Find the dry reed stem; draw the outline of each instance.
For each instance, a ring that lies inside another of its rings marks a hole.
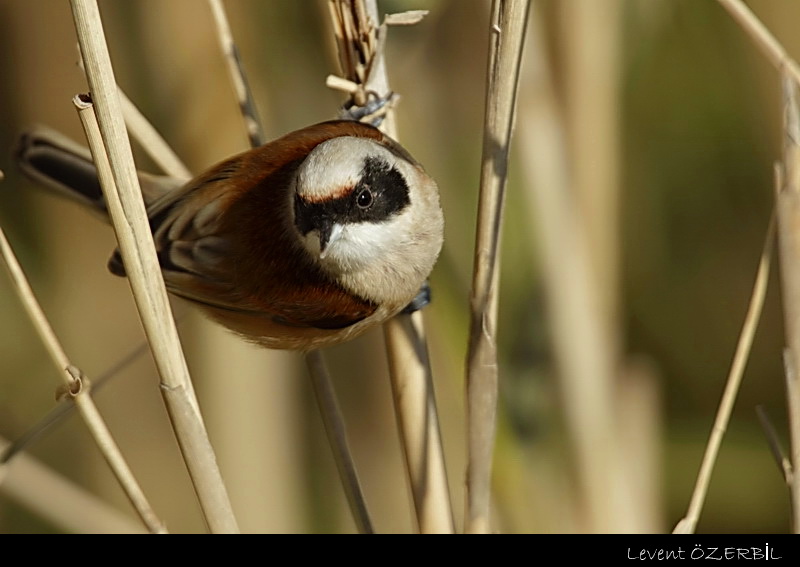
[[[416,312],[410,316],[398,316],[385,326],[385,339],[392,384],[393,398],[400,436],[404,449],[405,463],[411,484],[418,526],[421,533],[454,533],[452,509],[435,402],[429,355],[420,313]],[[398,359],[409,352],[417,352],[414,356]]]
[[[778,433],[763,406],[759,405],[755,409],[761,426],[767,439],[768,445],[775,461],[784,478],[787,486],[791,488],[793,472],[791,463],[788,458],[784,453],[780,443]]]
[[[794,81],[800,84],[800,66],[787,53],[783,47],[750,9],[740,0],[717,0],[743,28],[770,62],[778,69],[790,75]]]
[[[237,532],[238,528],[198,407],[171,312],[138,182],[117,92],[116,85],[96,0],[71,0],[74,21],[102,136],[102,146],[98,142],[100,138],[89,138],[106,200],[132,290],[162,381],[162,391],[177,438],[208,526],[212,532]]]
[[[57,370],[64,380],[64,394],[73,400],[101,452],[134,508],[151,533],[165,533],[166,529],[152,508],[124,458],[99,412],[90,394],[90,386],[85,375],[71,363],[48,321],[3,231],[0,227],[0,251],[18,295],[48,352]]]
[[[150,122],[118,86],[118,92],[126,125],[132,137],[136,139],[159,168],[166,174],[181,180],[188,181],[192,176],[189,170]]]
[[[596,274],[603,319],[613,343],[618,342],[619,284],[620,118],[619,84],[621,7],[619,0],[573,0],[560,3],[564,51],[563,62],[569,150],[571,161],[572,185],[581,205],[582,220],[586,227],[591,259]],[[612,344],[615,348],[614,357],[618,358],[618,345]]]
[[[137,140],[157,166],[166,174],[178,179],[187,181],[192,177],[191,173],[185,165],[148,119],[144,116],[136,105],[132,102],[118,84],[117,89],[124,119],[130,135]],[[82,60],[79,60],[79,66],[85,77],[85,68]]]
[[[359,532],[363,534],[371,534],[375,532],[370,518],[353,459],[349,450],[345,426],[330,376],[320,351],[316,350],[305,353],[305,358],[312,381],[313,388],[324,424],[329,443],[334,454],[334,458],[353,517]]]
[[[793,473],[790,479],[790,488],[792,495],[793,532],[800,533],[800,475],[795,474],[800,463],[800,387],[797,383],[796,370],[800,361],[800,262],[800,180],[800,169],[798,145],[800,138],[800,121],[797,116],[796,85],[800,83],[800,67],[765,26],[741,0],[718,0],[754,41],[771,63],[782,72],[784,99],[784,153],[780,184],[777,197],[777,226],[785,316],[785,327],[787,350],[784,356],[791,442],[790,459]]]
[[[348,504],[357,527],[360,533],[369,534],[374,532],[371,519],[366,505],[366,501],[356,469],[355,463],[346,433],[345,423],[322,352],[317,350],[306,353],[305,360],[326,433],[340,477]]]
[[[673,533],[694,533],[704,504],[717,456],[733,410],[762,311],[768,285],[775,231],[775,217],[774,212],[769,222],[750,300],[722,397],[704,455],[687,512],[674,528]]]
[[[614,524],[620,532],[642,534],[664,533],[666,529],[663,490],[663,454],[664,425],[662,380],[651,360],[635,357],[625,360],[617,378],[614,400],[618,418],[616,425],[617,429],[616,449],[619,456],[615,473],[617,481],[625,485],[619,489],[620,500],[615,503]]]
[[[367,507],[366,501],[356,469],[355,463],[347,436],[344,418],[337,400],[334,388],[322,352],[318,350],[307,352],[304,357],[320,412],[324,427],[349,507],[358,531],[363,534],[375,533]]]
[[[22,454],[12,463],[0,465],[0,490],[10,499],[43,518],[73,533],[95,534],[99,533],[138,534],[148,533],[140,524],[90,493],[70,480],[55,472],[29,455]],[[6,451],[8,443],[6,439],[0,438],[0,450]]]
[[[783,75],[784,117],[784,136],[782,182],[777,195],[777,220],[786,343],[785,359],[788,412],[791,445],[790,458],[793,473],[790,486],[792,501],[793,533],[800,533],[800,474],[796,474],[800,467],[800,386],[798,382],[798,370],[800,366],[800,112],[797,99],[797,85],[788,73]]]
[[[599,305],[599,320],[604,348],[611,365],[611,373],[596,385],[607,390],[595,403],[611,403],[615,405],[597,409],[608,414],[625,415],[622,400],[632,401],[629,394],[639,388],[620,385],[622,338],[619,322],[620,306],[619,272],[620,260],[619,220],[620,214],[620,164],[621,106],[620,95],[621,3],[617,0],[574,0],[559,3],[561,17],[566,123],[571,179],[571,192],[576,195],[581,224],[585,227],[588,258],[592,265],[594,295]],[[647,485],[648,480],[633,477],[649,469],[639,461],[630,459],[631,455],[653,455],[649,447],[658,440],[636,437],[639,447],[631,444],[632,439],[623,440],[623,429],[618,434],[609,436],[607,444],[615,444],[616,458],[607,462],[612,469],[608,475],[620,486],[612,492],[615,496],[609,503],[607,529],[627,533],[641,531],[652,512],[645,509],[646,503],[655,501],[655,497],[633,497],[634,487]],[[588,391],[576,384],[572,391]],[[584,380],[596,381],[594,376],[585,375]],[[584,435],[584,430],[574,430],[575,435]],[[564,398],[565,404],[571,404],[571,398]]]
[[[240,56],[229,25],[224,7],[221,0],[208,0],[216,27],[218,40],[225,59],[228,71],[250,143],[251,147],[258,147],[266,141],[261,123],[258,117],[257,108],[242,66]]]
[[[529,55],[523,76],[525,96],[520,105],[520,126],[518,133],[522,168],[531,224],[535,228],[548,309],[548,323],[559,374],[565,416],[576,458],[580,499],[585,517],[581,531],[606,533],[621,530],[615,515],[621,495],[620,479],[616,475],[619,465],[616,443],[610,441],[616,439],[615,406],[612,386],[617,370],[603,322],[603,307],[590,256],[587,232],[573,191],[565,128],[556,96],[546,51],[543,27],[537,10],[532,10]]]
[[[453,533],[454,525],[444,458],[422,314],[416,312],[410,315],[401,313],[383,324],[384,337],[388,358],[394,405],[404,451],[405,463],[413,497],[418,528],[421,533]],[[375,0],[329,0],[329,8],[335,34],[342,73],[345,80],[360,87],[351,95],[355,104],[361,106],[367,103],[369,92],[385,99],[391,95],[383,50],[386,32],[386,26],[378,27],[378,12]],[[397,137],[394,112],[389,107],[380,128],[393,138]],[[404,23],[421,17],[418,12],[407,18],[400,17]]]
[[[499,244],[511,137],[513,129],[522,51],[528,18],[530,0],[494,0],[492,6],[483,147],[472,290],[470,299],[471,321],[466,373],[468,433],[467,499],[465,529],[466,533],[488,533],[490,529],[491,473],[495,434],[498,379],[497,356],[497,313],[499,289]]]
[[[0,466],[9,462],[51,428],[70,415],[75,408],[74,404],[68,403],[62,403],[53,407],[48,413],[21,435],[8,444],[0,453]],[[91,385],[92,391],[96,393],[113,377],[149,350],[146,341],[141,343],[127,354],[96,377],[92,379]]]
[[[308,352],[304,357],[327,436],[353,518],[360,533],[373,533],[373,528],[346,434],[345,422],[336,398],[335,391],[321,351]],[[226,60],[229,77],[233,86],[251,146],[256,147],[264,143],[263,129],[257,114],[255,104],[226,15],[224,7],[220,0],[208,0],[216,24],[219,43]]]
[[[383,50],[387,28],[378,26],[379,17],[376,0],[328,0],[329,11],[334,31],[340,65],[343,77],[327,78],[327,84],[334,88],[347,89],[355,106],[364,107],[370,99],[370,95],[387,98],[391,95]],[[395,116],[390,103],[379,128],[393,138],[397,136]]]

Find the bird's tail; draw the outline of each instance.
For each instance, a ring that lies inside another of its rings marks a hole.
[[[22,172],[29,178],[55,192],[88,207],[107,220],[107,209],[95,167],[89,150],[58,132],[46,127],[38,126],[21,135],[14,152],[15,159]],[[146,204],[150,204],[166,193],[182,185],[185,180],[139,172],[139,178],[144,198]]]

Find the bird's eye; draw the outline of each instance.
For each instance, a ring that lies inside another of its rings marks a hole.
[[[368,189],[364,189],[359,192],[356,198],[356,202],[358,207],[362,209],[367,209],[372,205],[373,201],[373,196],[372,192]]]

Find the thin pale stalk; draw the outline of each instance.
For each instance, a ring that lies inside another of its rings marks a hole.
[[[334,388],[321,351],[314,351],[306,354],[305,360],[326,433],[353,518],[360,533],[373,533],[373,527],[347,439],[344,419],[337,400]],[[216,24],[219,44],[227,63],[227,67],[251,146],[256,147],[264,143],[263,129],[257,114],[253,98],[221,0],[208,0]]]
[[[564,47],[563,64],[566,103],[565,107],[573,190],[578,198],[582,220],[586,227],[591,260],[596,277],[603,321],[613,342],[618,342],[619,278],[620,118],[619,84],[621,7],[619,0],[573,0],[560,3]]]
[[[797,370],[800,359],[800,324],[797,318],[800,314],[800,257],[800,247],[796,228],[800,222],[800,188],[797,150],[800,131],[797,115],[795,87],[789,85],[790,80],[795,85],[800,84],[800,65],[788,55],[785,49],[748,7],[740,0],[717,0],[742,27],[772,64],[782,72],[784,85],[784,147],[783,174],[784,182],[779,189],[777,201],[777,220],[783,294],[786,325],[787,354],[785,358],[790,431],[792,442],[790,457],[793,471],[797,471],[800,460],[800,387],[797,383]],[[800,534],[800,475],[792,474],[790,487],[792,494],[793,531]]]
[[[618,418],[617,426],[618,436],[616,445],[619,457],[616,471],[617,479],[624,484],[624,500],[616,503],[614,523],[620,527],[619,531],[627,533],[652,534],[665,532],[663,486],[663,476],[662,441],[665,437],[663,407],[663,381],[648,359],[634,358],[626,361],[618,377],[615,400]]]
[[[245,74],[242,65],[238,50],[234,41],[223,5],[221,0],[208,0],[216,27],[219,44],[224,56],[235,94],[250,142],[252,147],[258,147],[266,141],[258,115],[256,106]]]
[[[374,93],[380,97],[389,97],[391,93],[383,50],[386,28],[378,25],[379,17],[376,0],[328,0],[329,11],[337,44],[337,50],[343,79],[357,86],[356,90],[349,93],[355,105],[364,106],[368,101],[368,93]],[[379,128],[393,138],[397,137],[395,115],[390,103]],[[345,85],[334,78],[333,82],[336,89]],[[328,84],[332,82],[329,77]]]
[[[784,140],[782,172],[782,182],[777,195],[777,226],[786,344],[785,360],[788,413],[791,444],[790,457],[793,472],[790,485],[792,500],[793,533],[800,533],[800,476],[797,472],[800,468],[800,386],[798,382],[798,370],[800,366],[800,230],[800,134],[800,110],[797,103],[797,87],[793,77],[785,74],[783,78],[784,108]]]
[[[409,316],[396,317],[385,324],[384,331],[395,409],[409,475],[419,529],[423,533],[453,533],[454,529],[442,444],[433,392],[434,390],[421,312],[416,312]],[[410,352],[417,352],[415,356],[406,356]],[[413,380],[403,379],[413,375]]]
[[[421,313],[398,315],[384,324],[384,338],[388,356],[393,395],[418,527],[421,533],[452,533],[454,529],[452,510],[429,362]],[[357,104],[365,104],[364,92],[374,92],[380,97],[388,97],[391,93],[383,50],[386,27],[380,27],[376,0],[329,0],[330,14],[336,37],[340,63],[345,79],[361,87],[352,97]],[[380,128],[390,136],[397,138],[394,112],[389,109]]]
[[[694,533],[698,521],[704,504],[716,460],[734,407],[762,311],[768,283],[775,232],[775,215],[773,214],[769,223],[751,297],[723,394],[706,448],[694,489],[686,515],[676,526],[672,533]]]
[[[608,390],[601,396],[586,403],[610,402],[618,405],[597,409],[608,414],[620,410],[625,394],[620,395],[620,358],[622,335],[619,323],[620,304],[619,281],[620,246],[619,235],[620,185],[620,118],[619,75],[622,19],[620,1],[575,0],[560,3],[563,55],[560,63],[564,73],[565,109],[572,192],[576,196],[581,225],[585,227],[588,258],[592,265],[594,293],[599,307],[599,322],[607,355],[613,367],[611,375],[601,381],[588,374],[580,377]],[[650,468],[623,457],[629,453],[649,454],[646,447],[634,447],[623,441],[622,430],[619,435],[610,435],[608,444],[616,444],[615,452],[619,457],[606,462],[613,469],[607,474],[620,486],[613,493],[619,495],[608,502],[606,529],[629,533],[644,529],[645,517],[653,517],[652,513],[644,508],[645,502],[653,502],[656,498],[634,497],[631,492],[635,487],[647,485],[647,480],[633,477]],[[592,388],[577,382],[569,387],[577,395],[586,395]],[[587,434],[586,429],[573,429],[574,436]],[[574,402],[576,398],[564,396],[565,406]]]
[[[583,506],[584,524],[579,527],[582,531],[606,533],[623,529],[615,523],[615,511],[619,509],[620,479],[615,475],[618,465],[616,446],[608,441],[616,437],[614,414],[616,408],[612,385],[618,370],[603,320],[603,307],[591,259],[587,233],[572,185],[564,122],[555,94],[542,24],[535,9],[531,19],[529,59],[525,68],[523,88],[527,94],[521,100],[519,138],[522,169],[529,213],[538,246],[548,310],[548,322],[558,369],[566,421],[575,451],[580,499]]]
[[[370,534],[374,531],[349,445],[347,438],[345,426],[328,371],[321,353],[319,350],[306,353],[305,358],[324,425],[349,506],[358,530],[361,534]]]
[[[149,533],[140,524],[90,493],[70,480],[55,472],[29,455],[22,454],[11,464],[0,465],[0,490],[8,499],[12,500],[55,525],[73,533],[95,534],[100,533],[135,534]],[[7,441],[0,437],[0,450],[6,451]]]
[[[637,405],[630,395],[641,388],[644,396],[648,386],[627,384],[621,388],[623,334],[620,327],[620,214],[621,118],[620,83],[622,4],[617,0],[575,0],[559,3],[561,17],[563,54],[560,63],[564,75],[565,111],[570,162],[571,192],[576,195],[580,222],[586,227],[586,242],[594,279],[592,283],[599,308],[599,322],[612,372],[606,379],[599,380],[588,374],[580,378],[606,389],[602,397],[576,403],[599,404],[604,401],[616,405],[597,409],[607,414],[615,413],[623,420],[631,413],[623,411],[623,403]],[[652,443],[656,440],[639,437],[624,439],[626,429],[617,422],[619,434],[608,436],[607,445],[616,445],[611,449],[618,457],[606,461],[601,457],[592,459],[598,463],[605,461],[610,469],[607,474],[619,487],[610,493],[615,495],[605,516],[609,519],[603,529],[628,533],[647,530],[648,518],[656,517],[655,511],[647,507],[658,500],[655,493],[634,495],[633,491],[646,486],[653,488],[657,485],[640,476],[653,468],[639,459],[630,459],[627,455],[653,456]],[[576,382],[569,388],[584,397],[593,387]],[[584,429],[573,429],[575,435],[593,435]],[[594,445],[594,452],[608,451],[607,447]],[[564,396],[564,404],[571,404],[576,398]],[[638,447],[632,446],[634,441],[644,444]],[[590,443],[579,443],[589,448]]]
[[[762,405],[760,405],[755,408],[760,423],[767,439],[767,441],[776,464],[780,470],[788,487],[791,487],[792,477],[793,473],[791,463],[784,453],[780,443],[778,433]]]
[[[97,164],[105,197],[136,304],[162,380],[162,392],[206,521],[212,532],[237,532],[238,528],[195,397],[171,312],[136,174],[100,16],[96,0],[70,0],[86,72],[97,114],[97,120],[102,137],[102,145],[92,141],[93,136],[89,136],[92,152]]]
[[[466,373],[468,432],[467,498],[465,531],[469,533],[489,533],[490,527],[491,474],[496,424],[496,412],[498,389],[497,347],[497,319],[499,272],[499,245],[505,194],[510,143],[514,122],[523,44],[528,20],[530,0],[494,0],[492,7],[482,161],[472,289],[470,301],[471,321]]]
[[[8,444],[0,453],[0,465],[10,462],[21,452],[33,443],[42,435],[71,414],[75,407],[73,403],[61,403],[53,408],[42,418],[25,432]],[[146,341],[142,343],[136,347],[106,370],[92,380],[91,385],[92,391],[96,393],[113,377],[149,350]],[[63,401],[68,402],[72,399]]]
[[[399,314],[385,323],[383,327],[394,404],[404,452],[405,463],[413,497],[418,529],[422,533],[453,533],[455,529],[431,369],[422,313],[417,312],[410,314]],[[386,97],[391,93],[383,50],[376,49],[372,70],[364,87]],[[395,114],[390,109],[380,127],[393,138],[397,138]],[[373,29],[379,19],[376,0],[366,0],[365,12],[371,17]],[[376,45],[383,46],[379,40]]]
[[[192,176],[189,170],[150,122],[122,90],[118,88],[119,96],[125,121],[131,135],[138,141],[158,167],[166,174],[179,179],[189,180]]]
[[[0,252],[11,276],[16,291],[58,371],[62,376],[67,394],[72,398],[101,452],[143,522],[152,533],[165,533],[165,527],[156,515],[115,442],[107,426],[100,415],[90,395],[90,388],[85,377],[69,360],[36,298],[34,293],[3,231],[0,227]]]
[[[780,43],[742,0],[717,0],[741,26],[771,63],[778,69],[788,74],[796,83],[800,84],[800,67],[795,60],[791,58]]]
[[[136,105],[132,102],[118,84],[117,90],[126,126],[131,136],[136,139],[156,165],[166,174],[179,179],[189,180],[192,176],[190,171],[148,119],[144,116]],[[85,75],[85,69],[81,60],[78,64]]]

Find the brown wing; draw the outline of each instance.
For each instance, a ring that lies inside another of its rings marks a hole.
[[[346,292],[318,267],[314,260],[301,245],[291,224],[291,180],[301,161],[313,147],[330,138],[343,135],[363,136],[384,139],[379,131],[359,123],[329,122],[303,129],[223,162],[178,190],[155,201],[148,209],[155,242],[167,287],[172,293],[207,307],[236,313],[236,317],[265,318],[285,326],[331,329],[346,327],[364,319],[375,311],[377,305]],[[119,256],[116,252],[109,265],[113,273],[125,275]]]

